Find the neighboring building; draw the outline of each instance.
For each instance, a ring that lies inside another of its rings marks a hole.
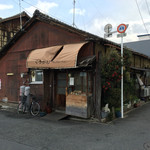
[[[136,36],[140,39],[138,40],[150,40],[150,34],[145,34],[144,35],[140,35]]]
[[[65,113],[86,118],[91,116],[93,110],[97,110],[97,115],[100,115],[101,103],[101,81],[100,77],[101,57],[109,55],[110,51],[116,50],[120,51],[120,45],[94,35],[75,28],[61,22],[48,16],[43,14],[36,10],[33,16],[13,38],[2,49],[0,56],[0,77],[1,81],[0,98],[7,97],[10,102],[17,102],[19,99],[19,88],[26,79],[30,82],[31,92],[37,96],[41,100],[41,104],[43,109],[48,103],[54,110],[59,109],[66,111]],[[132,67],[140,68],[150,67],[150,59],[145,55],[133,51]]]
[[[143,54],[149,57],[150,57],[150,35],[144,35],[146,36],[142,35],[144,36],[139,36],[141,37],[139,41],[132,42],[124,43],[125,46],[131,49],[136,52]]]
[[[145,61],[145,58],[141,56],[139,59],[136,59],[139,61],[135,61],[133,62],[137,64],[137,67],[132,67],[132,68],[137,75],[138,77],[141,73],[141,79],[138,78],[140,89],[141,89],[140,92],[139,92],[142,97],[146,97],[146,95],[150,95],[150,89],[144,88],[146,89],[143,89],[143,85],[144,87],[150,87],[150,65],[146,65],[146,66],[143,65],[143,61]],[[123,44],[128,48],[133,49],[131,50],[135,52],[133,53],[140,53],[144,55],[142,56],[147,56],[148,60],[150,59],[150,34],[145,34],[143,35],[138,35],[139,41],[132,42],[126,43]],[[143,83],[142,87],[139,80],[143,80],[142,81]],[[142,68],[142,69],[139,67],[140,65]],[[133,57],[138,57],[136,56],[135,56]]]
[[[12,17],[2,19],[1,17],[0,22],[0,51],[2,47],[17,33],[20,29],[20,15],[21,17],[21,24],[23,25],[31,18],[24,12],[20,13],[22,14],[18,14],[14,16],[10,16]]]

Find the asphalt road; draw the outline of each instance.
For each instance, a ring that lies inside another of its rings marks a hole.
[[[45,120],[42,118],[33,118],[27,115],[19,115],[15,113],[4,111],[0,111],[0,150],[150,150],[150,102],[145,105],[140,107],[129,113],[127,117],[123,119],[118,119],[108,124],[96,123],[67,120],[55,121]]]

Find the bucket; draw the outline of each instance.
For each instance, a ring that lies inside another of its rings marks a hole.
[[[121,111],[116,111],[115,114],[116,117],[119,118],[121,117]]]

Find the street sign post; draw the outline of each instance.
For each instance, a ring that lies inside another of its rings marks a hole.
[[[105,34],[104,33],[104,38],[112,37],[112,31],[111,33],[112,27],[112,25],[111,24],[107,24],[104,28]]]
[[[104,30],[106,33],[110,33],[112,29],[112,25],[111,24],[107,24],[104,28]]]
[[[121,65],[122,63],[121,68],[121,118],[124,118],[123,109],[123,37],[127,35],[126,34],[125,32],[128,26],[129,25],[121,24],[117,27],[117,30],[120,34],[117,35],[117,37],[121,37]]]
[[[122,34],[117,34],[117,38],[124,37],[128,34],[126,33],[120,33]]]
[[[105,33],[104,36],[104,38],[112,37],[112,33]]]
[[[112,28],[112,25],[111,24],[107,24],[104,29],[105,33],[104,35],[105,39],[107,37],[111,37],[113,33],[119,32],[118,33],[120,34],[117,34],[118,39],[119,38],[121,37],[121,65],[122,63],[121,68],[121,118],[125,117],[123,115],[123,36],[124,38],[127,34],[125,32],[128,27],[128,24],[121,24],[117,27],[117,31],[115,31],[111,32]]]

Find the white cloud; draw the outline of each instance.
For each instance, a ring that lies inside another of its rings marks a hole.
[[[13,7],[13,5],[10,5],[0,4],[0,10],[12,9]]]
[[[85,12],[85,9],[83,9],[75,8],[75,14],[79,15],[84,16]],[[72,8],[69,12],[69,13],[73,14],[73,10],[74,11]]]
[[[82,27],[85,28],[89,32],[97,35],[101,37],[104,37],[104,29],[105,25],[109,23],[113,25],[112,31],[116,31],[117,30],[117,26],[122,23],[129,24],[129,26],[126,32],[127,34],[127,36],[123,38],[124,42],[126,42],[137,41],[138,39],[137,35],[147,34],[147,32],[145,28],[138,10],[138,8],[135,2],[135,1],[128,0],[120,2],[119,0],[114,0],[113,3],[114,3],[113,7],[108,6],[107,11],[103,10],[106,13],[103,13],[103,15],[98,14],[98,13],[94,15],[86,23],[86,27]],[[146,28],[150,34],[150,23],[149,19],[150,15],[148,11],[148,9],[144,1],[142,0],[138,0],[138,2]],[[119,38],[117,38],[117,33],[114,33],[112,37],[107,39],[118,43],[120,43],[121,39]],[[149,4],[150,6],[150,1]]]
[[[104,37],[104,32],[105,34],[104,29],[105,25],[109,23],[110,24],[112,24],[113,28],[112,26],[112,31],[117,31],[117,26],[122,23],[124,23],[126,22],[120,22],[109,18],[101,19],[95,18],[97,19],[94,19],[92,24],[88,26],[88,31],[101,37]],[[143,21],[136,20],[138,21],[131,21],[127,22],[127,24],[129,24],[127,31],[126,29],[127,36],[125,37],[124,38],[124,42],[126,42],[137,41],[138,39],[137,35],[146,34],[147,34],[142,22]],[[111,37],[107,39],[115,42],[117,43],[120,43],[121,39],[116,37],[118,33],[114,33],[112,37]],[[146,23],[145,23],[147,27],[147,29],[149,29],[148,27],[150,27],[150,23],[148,21],[150,20],[145,20]]]
[[[28,12],[27,13],[33,14],[36,9],[39,9],[41,12],[46,13],[48,14],[50,10],[51,9],[58,6],[58,4],[57,3],[44,1],[38,0],[38,3],[34,6],[36,7],[31,6],[31,7],[24,9]]]

